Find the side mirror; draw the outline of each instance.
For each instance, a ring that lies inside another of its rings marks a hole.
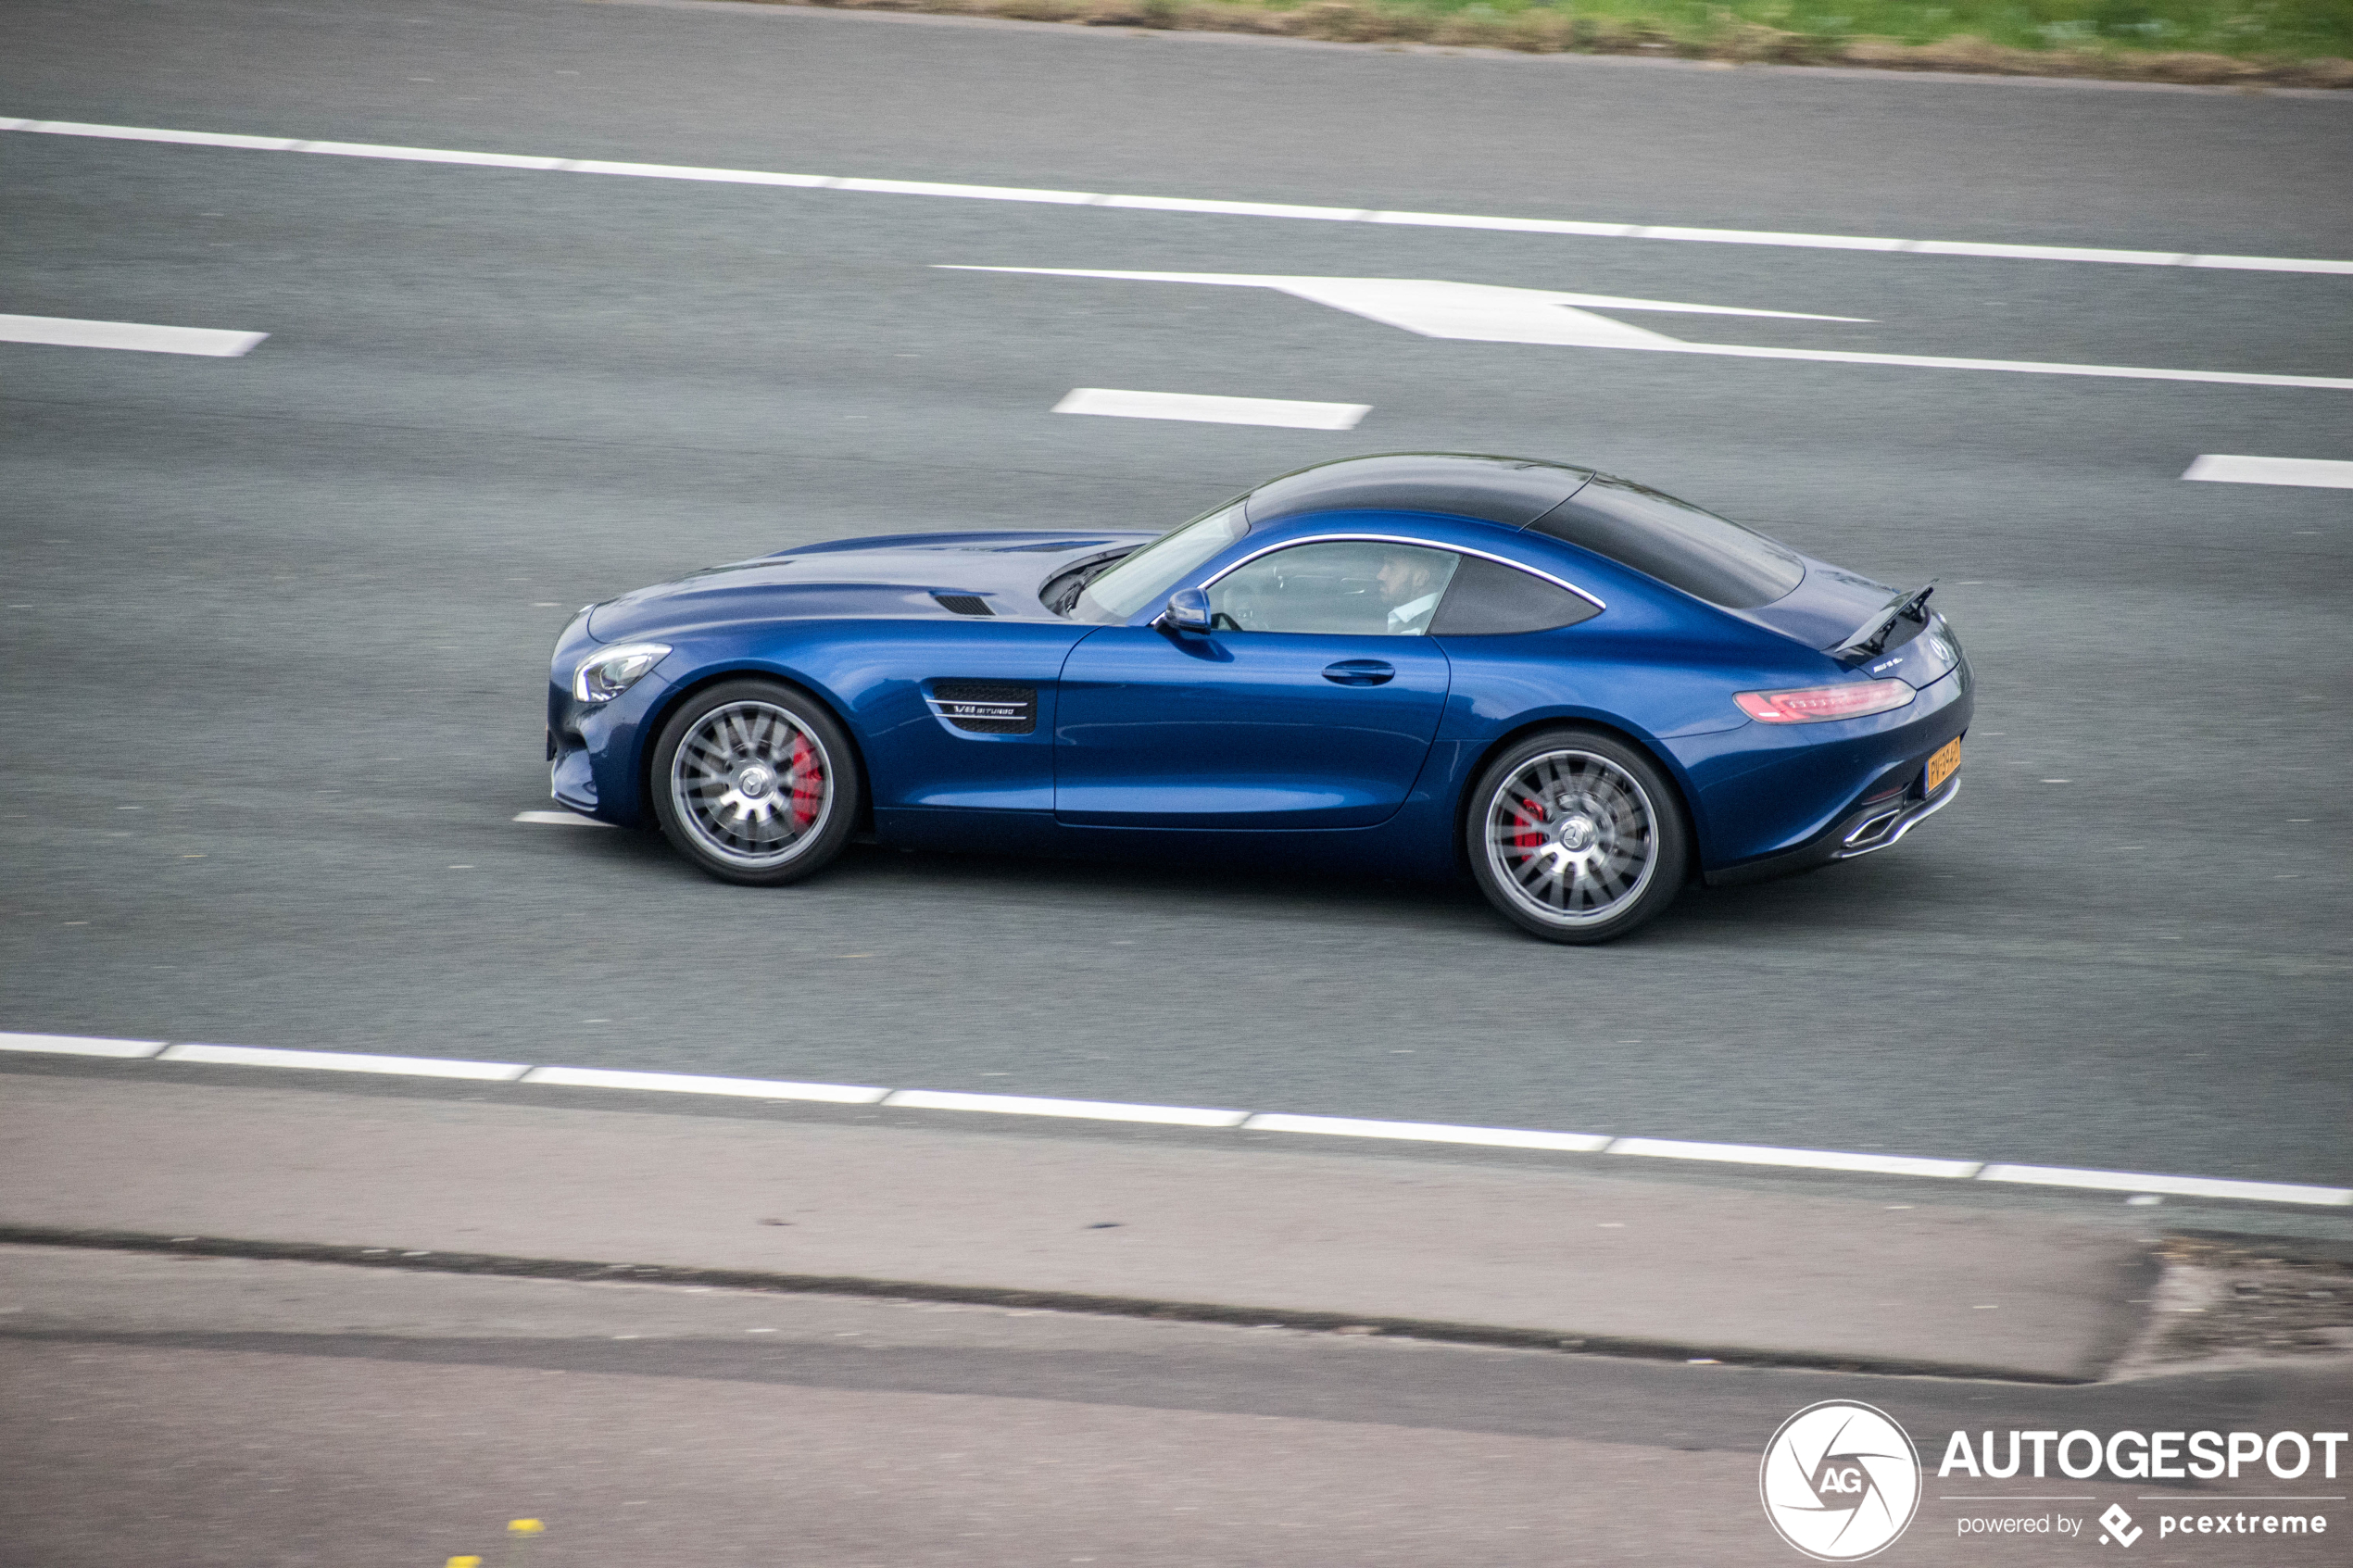
[[[1182,588],[1171,594],[1164,610],[1155,623],[1179,634],[1207,635],[1212,630],[1212,612],[1207,594],[1199,588]]]

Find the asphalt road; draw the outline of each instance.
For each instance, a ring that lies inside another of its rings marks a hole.
[[[2049,1563],[2055,1539],[1961,1536],[1961,1519],[2068,1516],[2096,1537],[2095,1514],[2119,1502],[2152,1534],[2138,1555],[2231,1568],[2341,1562],[2334,1539],[2166,1542],[2154,1537],[2159,1512],[2321,1512],[2342,1530],[2342,1501],[2253,1502],[2279,1492],[2342,1497],[2344,1481],[2176,1483],[1940,1480],[1934,1473],[1953,1429],[2312,1431],[2344,1408],[2344,1360],[2066,1388],[1633,1361],[1274,1330],[1083,1318],[999,1309],[410,1274],[327,1266],[0,1248],[0,1376],[10,1395],[0,1434],[0,1522],[12,1561],[85,1568],[161,1560],[199,1568],[319,1562],[404,1568],[472,1555],[497,1568],[661,1563],[1491,1563],[1778,1564],[1794,1561],[1758,1517],[1758,1457],[1785,1418],[1818,1399],[1861,1399],[1901,1423],[1930,1471],[1901,1554],[1911,1563]],[[514,1518],[540,1521],[535,1537],[506,1538]]]
[[[638,181],[0,133],[0,311],[269,332],[234,360],[1,344],[0,1028],[756,1074],[2315,1181],[2353,1178],[2347,1005],[2347,492],[2181,483],[2200,452],[2353,459],[2353,393],[1704,358],[1427,339],[1266,291],[947,271],[953,265],[1430,278],[1865,318],[1860,324],[1647,316],[1639,324],[1717,342],[2310,375],[2353,375],[2353,278],[1576,239]],[[1893,853],[1779,885],[1693,895],[1635,941],[1586,952],[1521,939],[1464,889],[858,852],[794,891],[723,888],[633,834],[512,823],[538,805],[546,647],[575,605],[707,562],[857,533],[975,526],[1161,526],[1287,468],[1351,452],[1438,446],[1564,457],[1642,477],[1891,582],[1936,577],[1982,680],[1961,802]],[[2353,257],[2353,100],[1397,53],[812,13],[523,1],[293,6],[21,0],[0,12],[0,115],[537,154],[1237,199],[2274,256]],[[1346,434],[1051,415],[1078,385],[1372,404]]]

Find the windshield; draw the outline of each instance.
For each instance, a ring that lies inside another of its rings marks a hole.
[[[1249,528],[1239,502],[1185,525],[1133,553],[1089,583],[1068,613],[1073,620],[1101,624],[1124,623],[1152,600],[1168,591],[1189,572],[1243,536]]]

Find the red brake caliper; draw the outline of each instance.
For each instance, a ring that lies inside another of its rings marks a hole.
[[[1546,818],[1545,809],[1536,799],[1523,797],[1518,810],[1515,812],[1513,846],[1524,859],[1533,855],[1546,841],[1540,825]]]
[[[790,763],[794,780],[790,806],[792,819],[797,830],[805,831],[816,822],[823,805],[824,778],[822,761],[804,735],[795,734]]]

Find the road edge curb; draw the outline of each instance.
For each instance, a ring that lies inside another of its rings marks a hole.
[[[1714,1364],[2066,1386],[2088,1386],[2099,1380],[1974,1363],[1763,1349],[1733,1345],[1699,1344],[1422,1319],[1048,1290],[759,1271],[295,1242],[0,1223],[0,1246],[32,1246],[354,1266],[496,1277],[700,1286],[783,1294],[833,1295],[1051,1311],[1082,1314],[1375,1336],[1456,1344]]]

